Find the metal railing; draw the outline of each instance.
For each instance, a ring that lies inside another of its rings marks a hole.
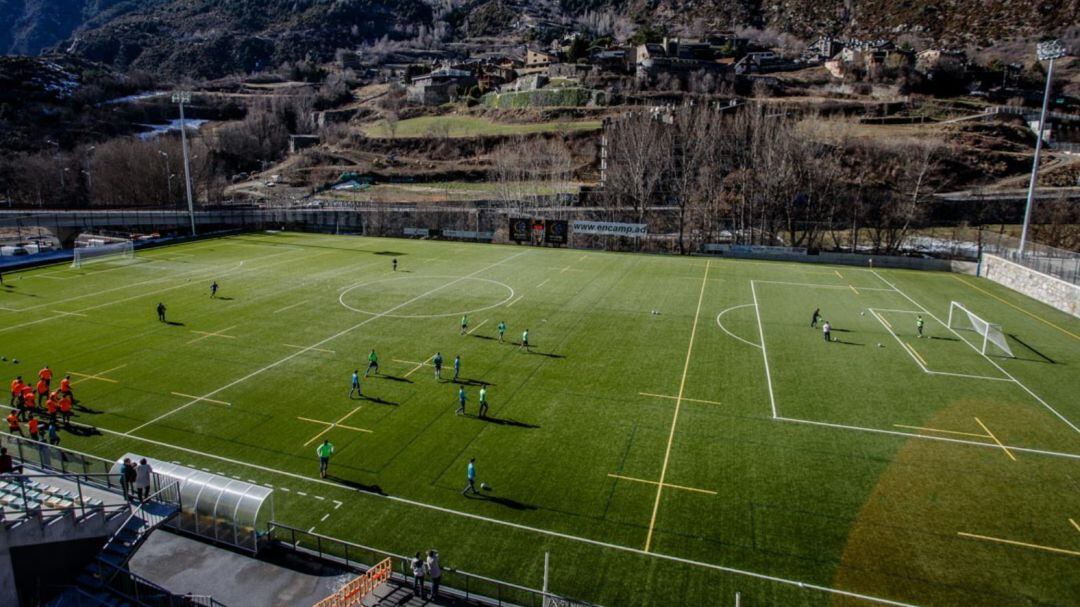
[[[1049,246],[1029,240],[1026,244],[1026,250],[1022,255],[1019,251],[1019,242],[1016,238],[1003,234],[988,233],[984,231],[981,236],[982,252],[996,255],[1013,262],[1072,284],[1080,284],[1080,253]]]
[[[299,529],[272,520],[268,525],[268,535],[273,545],[283,546],[292,550],[338,563],[348,569],[363,571],[388,557],[393,563],[393,579],[399,583],[412,583],[411,565],[412,557],[400,555],[355,543]],[[441,570],[440,591],[479,603],[500,607],[544,607],[554,604],[567,607],[598,607],[594,604],[475,574],[442,565]]]
[[[107,477],[119,475],[97,474],[64,474],[12,474],[0,475],[0,500],[9,500],[13,496],[19,499],[4,504],[4,511],[24,514],[29,518],[46,518],[51,514],[77,513],[83,518],[95,514],[101,514],[107,517],[122,512],[130,507],[126,500],[115,503],[106,503],[101,499],[85,493],[84,488],[88,485],[101,485],[118,484],[119,479],[114,480]],[[75,484],[74,492],[64,492],[63,488],[49,482],[57,480]],[[24,519],[9,519],[7,512],[0,514],[7,524],[14,524]]]

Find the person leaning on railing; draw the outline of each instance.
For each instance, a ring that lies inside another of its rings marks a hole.
[[[0,449],[0,474],[9,474],[22,473],[23,466],[14,464],[12,456],[8,454],[8,449],[5,447]]]

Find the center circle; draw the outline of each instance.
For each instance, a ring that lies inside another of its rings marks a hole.
[[[505,283],[484,278],[443,276],[398,276],[370,281],[350,286],[339,295],[339,303],[344,307],[355,312],[376,316],[418,319],[456,316],[484,311],[507,303],[515,297],[514,289]],[[414,302],[420,307],[434,308],[430,313],[418,314],[398,314],[395,310],[409,307]],[[382,308],[392,312],[377,312],[367,308]]]

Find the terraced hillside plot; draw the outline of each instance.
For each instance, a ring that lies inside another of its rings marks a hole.
[[[402,554],[435,547],[450,567],[539,588],[545,552],[552,554],[552,591],[605,605],[732,604],[829,605],[1075,604],[1080,596],[1080,399],[1080,321],[978,278],[936,273],[285,233],[246,235],[136,252],[134,260],[47,267],[6,275],[0,299],[0,370],[33,379],[44,365],[71,377],[78,402],[74,425],[61,431],[62,446],[110,458],[132,451],[266,485],[275,489],[276,519],[294,527]],[[974,335],[945,325],[951,300],[1002,326],[1015,358],[982,355]],[[327,479],[319,479],[315,447],[325,439],[336,446]],[[485,489],[464,496],[466,464],[473,458]],[[810,323],[815,308],[833,328],[832,342]],[[353,370],[361,375],[361,395],[349,392]],[[480,390],[485,389],[488,409],[480,416]],[[366,373],[373,349],[379,366]]]

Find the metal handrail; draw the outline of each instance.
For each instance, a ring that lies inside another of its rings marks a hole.
[[[354,553],[358,550],[369,552],[381,558],[389,558],[401,564],[401,570],[393,575],[404,582],[412,578],[410,566],[412,558],[341,539],[303,530],[271,520],[268,524],[268,535],[273,539],[274,530],[280,529],[289,532],[291,541],[278,540],[296,551],[315,554],[320,558],[327,558],[341,562],[347,567],[354,567],[364,570],[373,565],[349,558],[350,548]],[[518,593],[541,605],[545,605],[552,601],[557,601],[561,604],[577,607],[599,607],[594,604],[566,597],[541,590],[472,573],[446,566],[441,566],[442,572],[456,574],[465,580],[464,589],[443,580],[440,586],[451,591],[455,591],[466,598],[471,598],[494,605],[517,605],[503,598],[504,594]],[[316,549],[312,550],[299,546],[297,536],[314,538]],[[497,594],[493,597],[483,594],[477,594],[475,587],[485,584],[494,587]],[[329,547],[338,546],[342,547],[343,557],[324,550],[324,542]]]

